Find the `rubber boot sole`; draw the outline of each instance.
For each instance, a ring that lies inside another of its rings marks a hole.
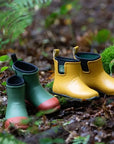
[[[27,117],[12,117],[14,118],[10,118],[5,121],[5,128],[7,129],[12,125],[14,125],[18,130],[18,128],[23,129],[27,129],[28,127],[28,125],[23,124],[22,121],[27,119]]]
[[[59,110],[60,109],[60,105],[58,99],[54,97],[46,101],[39,105],[36,109],[40,112],[41,111],[45,113],[46,114],[50,114]],[[33,104],[27,100],[25,100],[26,104],[33,106]],[[55,102],[56,102],[56,105],[50,105]]]
[[[73,98],[69,96],[61,94],[56,93],[52,91],[52,94],[64,97],[69,98],[75,101],[83,101],[81,102],[85,101],[89,101],[95,99],[100,97],[98,96],[97,96],[87,99],[85,99]]]

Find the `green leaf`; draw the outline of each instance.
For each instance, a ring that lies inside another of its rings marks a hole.
[[[59,16],[59,12],[54,12],[52,13],[48,16],[47,17],[45,21],[45,27],[48,27],[54,23],[55,21]]]
[[[68,121],[64,123],[63,126],[69,125],[71,122],[72,121]]]
[[[87,137],[83,137],[79,136],[74,138],[73,143],[74,144],[88,144],[89,138],[90,140],[90,135],[85,136]]]
[[[42,120],[38,120],[33,123],[38,126],[41,124],[42,124]]]
[[[5,38],[7,39],[0,44],[0,48],[2,48],[2,45],[4,45],[9,42],[8,40],[10,40],[10,42],[12,42],[17,38],[24,32],[27,27],[28,26],[32,23],[34,14],[35,14],[34,8],[37,6],[39,8],[48,6],[52,1],[53,0],[16,0],[10,1],[2,0],[2,2],[0,2],[0,27],[3,38]],[[4,6],[3,8],[1,7]]]
[[[10,40],[8,39],[4,40],[0,38],[0,49],[2,49],[3,45],[4,45],[8,44]]]
[[[9,43],[9,41],[11,40],[7,39],[3,41],[1,41],[2,45],[5,44]]]
[[[114,45],[114,37],[111,37],[110,40]]]
[[[21,120],[21,124],[27,125],[28,124],[31,122],[31,118],[27,118],[29,119],[25,119]]]
[[[48,57],[48,53],[47,53],[43,51],[42,54],[44,57]]]
[[[0,72],[3,72],[9,68],[8,66],[5,66],[1,68]]]
[[[64,140],[60,138],[57,138],[53,140],[53,143],[59,144],[57,143],[61,144],[64,144],[66,142]]]
[[[94,120],[94,125],[96,125],[98,127],[102,127],[106,125],[106,123],[107,123],[105,118],[103,117],[96,117]]]
[[[6,94],[6,90],[5,90],[3,91],[1,92],[5,94]]]
[[[67,14],[69,10],[67,9],[66,5],[62,5],[64,6],[61,6],[60,10],[60,14],[63,15]]]
[[[53,142],[51,138],[42,138],[44,139],[40,139],[40,144],[53,144]]]
[[[2,55],[4,56],[0,56],[0,62],[4,62],[10,59],[8,55]]]
[[[41,116],[45,115],[45,112],[43,111],[41,111],[36,114],[37,117],[41,117]]]
[[[99,31],[95,38],[95,39],[99,44],[104,43],[108,40],[109,40],[111,33],[110,31],[106,29],[103,29]]]
[[[11,135],[7,133],[3,133],[5,134],[0,133],[0,144],[25,144],[25,143],[18,140],[12,135]]]
[[[64,142],[64,140],[59,138],[51,139],[53,138],[42,138],[44,139],[40,139],[40,144],[58,144],[59,143],[63,144]]]
[[[49,83],[47,83],[45,87],[52,89],[54,81],[53,83],[53,81]]]
[[[3,86],[6,86],[6,81],[5,81],[1,83]]]

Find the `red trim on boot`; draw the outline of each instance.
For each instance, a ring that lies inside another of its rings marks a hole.
[[[51,109],[53,110],[48,113],[50,113],[54,112],[59,109],[60,109],[60,105],[58,99],[55,97],[52,98],[44,102],[37,107],[38,110],[42,111],[46,110],[44,111],[48,110],[52,110]]]
[[[28,127],[28,125],[25,125],[20,122],[23,120],[28,118],[26,117],[12,117],[14,118],[10,118],[6,120],[5,124],[5,128],[7,128],[11,125],[9,124],[13,124],[16,128],[27,129]]]

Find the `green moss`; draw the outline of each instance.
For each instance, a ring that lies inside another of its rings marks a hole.
[[[111,46],[105,49],[101,54],[103,65],[105,71],[109,74],[110,74],[110,70],[109,66],[110,62],[114,59],[114,45],[112,46]]]
[[[47,83],[45,87],[49,89],[47,90],[50,92],[52,92],[52,89],[54,81],[50,81],[52,82]]]
[[[114,72],[114,59],[110,62],[109,66],[110,70],[110,71],[111,76]]]
[[[94,120],[94,125],[99,126],[97,127],[102,127],[106,125],[106,119],[103,117],[96,117]]]
[[[57,97],[59,100],[61,106],[67,104],[68,100],[68,98],[60,96],[57,96]]]

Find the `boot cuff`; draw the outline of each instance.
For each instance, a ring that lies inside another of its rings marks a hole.
[[[33,73],[38,71],[38,68],[34,65],[33,64],[22,61],[16,61],[13,65],[13,67],[14,69],[19,71],[23,73]]]
[[[9,77],[6,82],[8,86],[19,86],[24,84],[24,79],[18,76],[14,75],[14,76]]]
[[[70,58],[60,57],[59,56],[54,58],[58,61],[59,64],[64,64],[66,62],[79,62],[79,60]]]
[[[64,66],[65,62],[71,62],[69,63],[75,62],[79,62],[79,60],[77,59],[73,59],[71,58],[59,57],[60,56],[54,58],[58,61],[58,71],[60,74],[64,74]]]
[[[81,60],[91,61],[96,60],[100,58],[100,55],[98,54],[92,53],[88,52],[90,53],[86,52],[78,52],[78,54],[77,52],[75,56],[77,56],[75,57]]]

